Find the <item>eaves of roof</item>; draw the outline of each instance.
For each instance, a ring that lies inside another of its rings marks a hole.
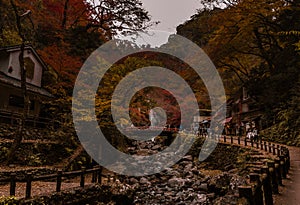
[[[10,77],[6,75],[1,72],[0,73],[0,83],[1,83],[15,87],[21,89],[21,81],[17,79]],[[53,95],[43,88],[35,86],[31,84],[27,83],[26,85],[26,89],[31,92],[40,94],[41,95],[52,98],[54,97]]]

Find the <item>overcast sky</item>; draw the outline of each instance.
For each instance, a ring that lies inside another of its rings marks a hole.
[[[168,31],[174,33],[176,32],[176,27],[187,20],[190,19],[191,16],[195,14],[197,9],[201,7],[200,0],[141,0],[143,3],[144,7],[149,13],[152,17],[153,22],[154,21],[160,21],[161,23],[154,28],[156,29],[166,31]]]

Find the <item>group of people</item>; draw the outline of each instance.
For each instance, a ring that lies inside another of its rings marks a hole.
[[[251,140],[258,141],[259,137],[258,131],[255,127],[253,128],[248,129],[246,133],[246,137]]]
[[[257,127],[254,121],[249,121],[251,122],[246,123],[246,138],[250,139],[252,142],[252,140],[257,141],[259,140],[259,135]]]
[[[198,123],[191,129],[193,130],[195,135],[203,137],[208,135],[209,130],[209,126],[210,126],[208,121],[204,121],[200,123]]]
[[[257,127],[253,121],[246,123],[239,127],[236,134],[240,136],[240,137],[244,135],[247,139],[251,140],[258,141],[260,137],[259,134],[258,128]],[[197,136],[202,136],[200,137],[207,136],[209,132],[209,123],[205,122],[206,123],[201,122],[201,123],[194,125],[192,129]],[[228,132],[229,128],[225,125],[223,134],[233,134]]]

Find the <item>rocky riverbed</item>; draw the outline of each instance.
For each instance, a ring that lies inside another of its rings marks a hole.
[[[135,178],[131,177],[124,182],[136,187],[136,191],[134,195],[134,204],[177,204],[215,204],[215,201],[220,197],[227,195],[227,196],[231,195],[233,198],[237,198],[237,186],[245,184],[245,180],[236,174],[225,172],[209,176],[198,170],[200,169],[199,165],[192,162],[191,160],[191,156],[186,156],[182,161],[162,173],[146,177]]]
[[[189,204],[238,204],[238,186],[246,184],[245,173],[245,163],[250,153],[238,147],[233,147],[225,145],[219,144],[213,154],[206,161],[202,162],[197,161],[197,149],[193,147],[189,153],[173,166],[160,173],[152,175],[140,177],[119,177],[124,186],[130,186],[133,190],[133,204],[147,204],[151,205],[160,204],[176,204],[180,205]],[[139,144],[134,144],[135,146],[129,147],[130,154],[142,154],[144,155],[153,154],[165,149],[165,146],[159,145],[155,142],[151,141],[147,141]],[[201,146],[204,140],[199,140],[194,146]]]
[[[133,177],[121,175],[116,176],[117,180],[103,186],[99,186],[95,188],[95,192],[100,193],[98,196],[90,195],[86,198],[84,203],[91,204],[135,204],[140,205],[171,204],[240,204],[238,197],[238,186],[247,184],[247,176],[251,168],[248,163],[252,160],[251,156],[260,154],[242,147],[219,144],[211,155],[203,162],[198,161],[199,152],[205,139],[198,138],[193,145],[189,152],[179,161],[174,165],[159,173],[146,176],[137,177]],[[166,149],[171,141],[163,138],[158,138],[153,141],[151,140],[143,142],[135,142],[130,143],[125,152],[128,154],[146,156],[152,155]],[[82,194],[84,195],[86,191],[82,192],[78,191],[76,199],[80,200]],[[128,161],[127,163],[137,164],[142,162],[136,161]],[[67,194],[71,200],[73,191]],[[60,199],[64,201],[64,195],[60,195]],[[48,200],[52,200],[51,196]]]

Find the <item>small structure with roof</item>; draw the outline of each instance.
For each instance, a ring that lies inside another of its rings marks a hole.
[[[228,114],[231,119],[230,119],[235,133],[245,134],[248,130],[248,126],[250,123],[253,129],[254,127],[259,130],[261,129],[261,120],[262,112],[260,108],[254,98],[248,94],[247,90],[245,87],[241,87],[235,95],[234,97],[229,100],[228,99],[227,108]]]
[[[21,88],[21,69],[19,61],[19,57],[21,50],[21,46],[12,46],[8,47],[4,47],[0,48],[0,113],[19,113],[23,112],[24,106],[24,99]],[[26,71],[26,84],[27,94],[29,98],[30,105],[29,106],[28,116],[35,117],[39,116],[41,109],[41,102],[44,100],[48,100],[53,97],[48,91],[43,88],[43,74],[47,69],[45,64],[36,52],[31,46],[27,45],[26,44],[24,52],[24,64]]]

